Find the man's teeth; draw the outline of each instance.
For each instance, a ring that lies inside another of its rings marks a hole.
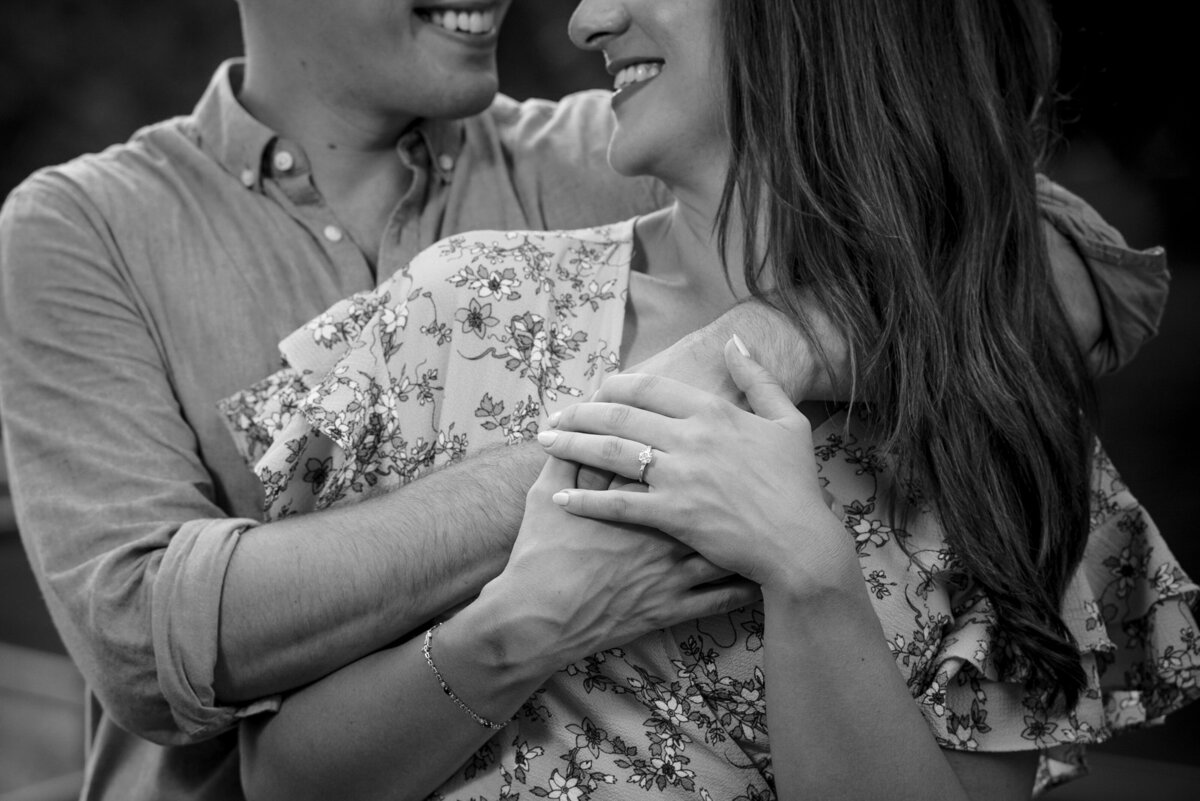
[[[643,62],[623,68],[616,74],[614,84],[614,91],[619,91],[632,84],[647,81],[661,74],[662,64],[655,62]]]
[[[432,10],[420,14],[430,22],[452,32],[476,34],[486,34],[492,32],[495,26],[495,10],[478,11]]]

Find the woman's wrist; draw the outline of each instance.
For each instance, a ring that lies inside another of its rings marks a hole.
[[[839,608],[848,600],[859,600],[866,597],[865,585],[856,551],[847,537],[843,523],[828,508],[813,512],[814,523],[803,527],[796,535],[811,539],[823,537],[828,546],[823,548],[789,549],[789,554],[770,560],[770,571],[764,574],[760,582],[765,596],[769,593],[782,600],[819,607],[825,603]]]
[[[484,719],[501,723],[510,719],[520,705],[560,667],[538,638],[536,629],[521,603],[507,598],[495,590],[488,592],[489,585],[479,597],[437,628],[430,642],[429,655],[438,675],[430,678],[442,684],[446,694]]]
[[[797,628],[809,628],[814,633],[855,625],[879,626],[879,622],[856,558],[852,567],[831,567],[828,573],[817,570],[804,570],[802,575],[791,574],[790,580],[776,580],[762,585],[765,608],[775,609],[780,614],[797,614],[805,619]],[[830,575],[834,570],[838,573],[836,578]]]

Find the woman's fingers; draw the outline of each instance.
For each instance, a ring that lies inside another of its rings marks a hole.
[[[662,530],[661,505],[652,493],[619,490],[597,491],[573,489],[563,489],[552,495],[553,502],[573,515],[601,520],[639,525]]]
[[[735,383],[746,397],[752,411],[760,417],[781,422],[803,417],[783,389],[777,378],[755,360],[735,334],[725,345],[724,354],[727,367]]]
[[[615,436],[580,433],[569,431],[548,430],[538,433],[538,441],[549,455],[621,476],[632,481],[639,481],[647,479],[642,470],[645,450],[649,447],[642,442]],[[646,471],[650,470],[654,461],[660,458],[663,452],[656,449],[652,452],[651,460],[646,464]],[[583,489],[594,489],[597,487],[583,487]]]
[[[660,414],[632,406],[609,402],[586,402],[569,406],[550,418],[551,431],[572,431],[594,434],[608,434],[639,441],[645,441],[661,433],[663,424],[667,421]]]

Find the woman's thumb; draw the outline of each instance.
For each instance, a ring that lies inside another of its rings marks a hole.
[[[734,382],[746,397],[752,411],[760,417],[775,420],[781,420],[797,414],[796,407],[783,390],[778,379],[752,357],[736,333],[725,345],[724,354],[727,367]]]

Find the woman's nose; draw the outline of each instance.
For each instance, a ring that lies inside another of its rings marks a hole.
[[[569,35],[576,46],[585,50],[601,50],[607,41],[623,32],[629,25],[629,14],[624,0],[581,0],[569,22]]]

